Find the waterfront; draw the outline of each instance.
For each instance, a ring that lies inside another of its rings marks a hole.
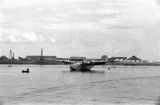
[[[2,105],[61,105],[92,105],[115,104],[130,104],[134,105],[141,104],[155,104],[157,99],[160,95],[160,83],[159,85],[160,77],[160,67],[156,66],[151,67],[149,66],[116,66],[116,68],[111,68],[111,71],[106,68],[111,66],[98,66],[93,68],[93,70],[102,71],[106,71],[106,73],[83,73],[77,72],[73,73],[69,72],[69,65],[41,65],[43,66],[35,65],[13,65],[12,67],[8,67],[8,65],[0,65],[0,101]],[[21,73],[22,69],[27,69],[25,68],[30,68],[31,73],[27,74]]]

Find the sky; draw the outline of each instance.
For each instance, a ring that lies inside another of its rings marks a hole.
[[[116,56],[124,56],[129,57],[135,55],[140,58],[155,61],[160,61],[160,0],[0,0],[0,55],[4,55],[9,56],[9,50],[12,49],[15,53],[16,57],[20,56],[24,57],[28,55],[39,55],[42,47],[44,50],[44,55],[54,55],[58,57],[83,56],[90,58],[99,57],[99,58],[103,55],[108,55],[109,57]]]

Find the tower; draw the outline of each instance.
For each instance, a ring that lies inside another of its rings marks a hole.
[[[41,50],[41,57],[43,57],[43,47]]]
[[[40,62],[41,65],[43,62],[43,47],[41,50]]]
[[[10,61],[12,58],[12,51],[10,49],[9,56]]]
[[[14,53],[13,51],[12,58],[13,60],[14,58]]]

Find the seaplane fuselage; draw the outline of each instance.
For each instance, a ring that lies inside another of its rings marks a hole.
[[[83,71],[81,72],[91,71],[91,67],[92,68],[95,66],[93,65],[88,65],[88,63],[80,62],[76,62],[78,63],[71,64],[70,67],[71,71]]]

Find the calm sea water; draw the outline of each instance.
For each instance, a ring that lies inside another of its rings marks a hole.
[[[12,67],[8,67],[8,65],[0,65],[0,105],[104,105],[108,104],[117,105],[129,105],[127,104],[135,105],[139,104],[139,105],[143,104],[148,105],[154,105],[160,95],[160,67],[141,67],[133,66],[135,67],[123,66],[118,66],[109,70],[106,68],[109,66],[100,66],[92,68],[98,71],[107,71],[104,73],[82,73],[78,72],[74,73],[69,71],[69,66],[55,65],[50,66],[28,65],[12,65]],[[25,69],[29,67],[31,72],[29,74],[21,73],[22,69]]]

